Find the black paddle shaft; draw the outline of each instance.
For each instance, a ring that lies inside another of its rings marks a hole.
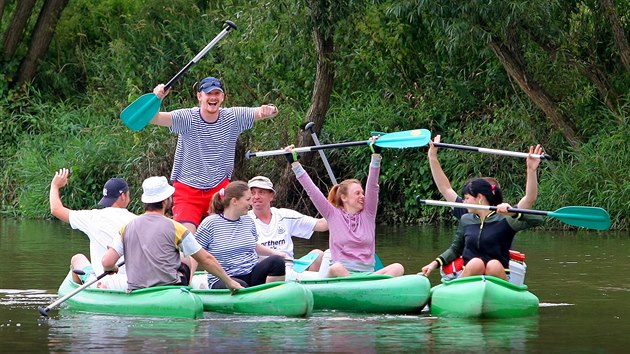
[[[167,90],[186,72],[199,60],[219,41],[232,30],[236,30],[237,28],[235,24],[231,21],[227,20],[225,23],[226,25],[222,31],[203,49],[187,64],[173,77],[167,82],[165,86],[165,90]]]

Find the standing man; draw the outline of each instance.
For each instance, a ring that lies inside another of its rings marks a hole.
[[[168,182],[165,176],[147,178],[142,185],[143,190],[142,201],[145,212],[121,229],[102,259],[103,268],[107,271],[115,271],[118,259],[124,255],[127,269],[127,291],[162,285],[188,285],[195,270],[195,266],[191,267],[190,256],[195,260],[208,272],[216,276],[224,282],[229,289],[234,290],[242,288],[240,284],[228,276],[216,259],[202,248],[191,233],[181,224],[165,216],[165,212],[172,206],[172,196],[175,190]],[[183,259],[179,252],[183,253]]]
[[[84,254],[76,254],[71,258],[71,269],[84,271],[84,275],[80,276],[73,272],[73,280],[80,284],[87,280],[90,274],[103,274],[103,268],[101,264],[101,260],[109,245],[120,229],[137,216],[126,209],[130,202],[130,195],[127,182],[121,178],[111,178],[104,185],[102,198],[98,203],[104,209],[80,210],[73,210],[64,206],[60,198],[60,189],[68,184],[69,169],[63,168],[56,172],[51,183],[49,198],[51,213],[60,220],[67,223],[74,229],[78,229],[87,235],[90,241],[90,261]],[[107,281],[113,281],[114,276]]]
[[[309,239],[315,231],[321,232],[328,231],[328,222],[323,218],[317,219],[300,213],[291,209],[281,208],[280,209],[270,206],[275,196],[275,191],[272,183],[269,178],[262,176],[257,176],[247,181],[252,195],[252,209],[248,213],[251,218],[255,221],[256,228],[259,238],[258,242],[264,246],[281,251],[293,258],[294,256],[292,236]],[[313,271],[318,271],[322,261],[323,252],[318,249],[313,249],[309,253],[318,253],[318,259],[307,269]]]
[[[175,191],[173,199],[173,217],[194,233],[202,219],[207,216],[211,198],[217,192],[228,185],[232,176],[237,139],[242,132],[252,128],[254,121],[273,117],[278,113],[277,108],[272,105],[263,105],[259,107],[242,107],[222,108],[221,106],[225,98],[224,88],[220,80],[213,77],[207,77],[200,81],[197,94],[199,107],[181,109],[170,112],[158,112],[150,123],[168,127],[172,133],[178,134],[178,138],[171,177]],[[155,95],[162,99],[168,94],[163,83],[154,88]]]

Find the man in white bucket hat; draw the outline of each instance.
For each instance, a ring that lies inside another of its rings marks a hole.
[[[229,277],[214,257],[200,246],[188,229],[178,222],[166,217],[165,213],[172,206],[172,198],[175,188],[168,183],[166,177],[157,176],[145,179],[142,185],[143,193],[141,198],[145,212],[121,229],[120,234],[114,239],[112,244],[103,257],[102,264],[105,271],[115,271],[118,259],[124,255],[127,274],[128,291],[160,285],[188,285],[195,270],[191,265],[190,256],[195,260],[208,272],[216,276],[225,282],[231,291],[242,288],[240,284]]]

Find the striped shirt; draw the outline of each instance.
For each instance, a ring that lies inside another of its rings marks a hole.
[[[247,215],[242,216],[237,220],[228,220],[221,214],[212,214],[204,219],[200,225],[195,235],[198,242],[203,248],[214,256],[229,276],[236,276],[245,275],[251,273],[258,260],[258,255],[255,249],[258,237],[253,219]],[[213,275],[208,274],[208,283],[210,288],[219,279]]]
[[[212,123],[208,123],[202,119],[199,107],[176,110],[172,112],[172,125],[170,129],[172,133],[178,134],[178,138],[171,177],[171,181],[177,181],[198,189],[207,190],[216,186],[225,179],[231,179],[234,166],[234,159],[237,139],[242,132],[253,127],[256,108],[239,107],[227,108],[220,108],[218,120]]]

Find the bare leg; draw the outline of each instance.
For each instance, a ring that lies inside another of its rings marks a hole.
[[[489,261],[486,266],[486,270],[485,274],[488,275],[497,277],[503,279],[507,281],[507,276],[505,270],[505,269],[501,263],[497,260],[492,259],[494,260]]]
[[[322,261],[324,252],[318,249],[315,249],[309,252],[310,253],[316,253],[318,254],[318,258],[306,269],[309,271],[315,271],[315,272],[319,271]]]
[[[283,281],[285,280],[285,276],[267,276],[266,279],[266,283],[268,283],[278,281]]]
[[[382,274],[394,276],[394,277],[401,276],[404,274],[404,267],[399,263],[395,263],[387,266],[373,273],[376,274]]]
[[[86,267],[91,265],[90,261],[89,260],[85,255],[81,254],[75,254],[71,259],[71,269],[74,270],[82,270]],[[78,275],[73,272],[72,273],[72,277],[74,282],[78,284],[82,284],[83,283],[79,277],[79,275]]]
[[[465,277],[475,275],[481,275],[485,274],[485,265],[483,261],[479,258],[472,258],[466,265],[460,277]]]
[[[186,227],[193,235],[196,233],[197,228],[194,224],[186,222],[183,222],[182,225]]]
[[[346,268],[340,263],[335,263],[329,268],[327,277],[332,278],[337,277],[341,277],[350,275],[350,274]]]

